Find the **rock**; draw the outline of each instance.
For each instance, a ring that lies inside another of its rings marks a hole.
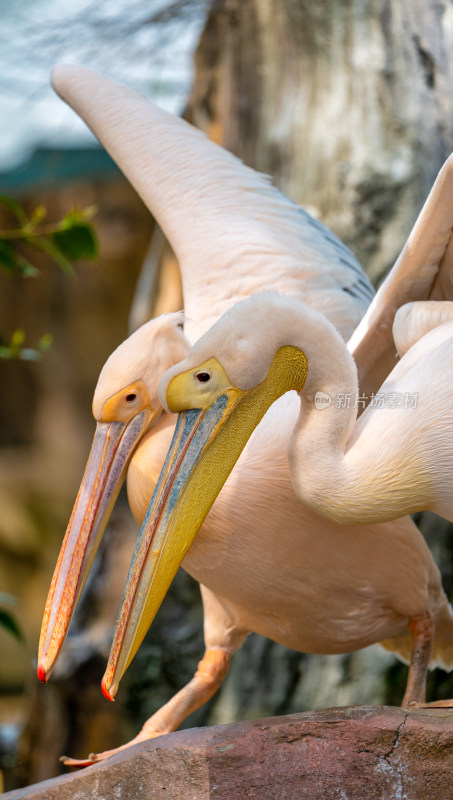
[[[285,800],[420,800],[452,800],[451,778],[453,769],[453,711],[446,709],[406,710],[390,707],[353,706],[177,732],[137,745],[85,770],[4,794],[4,800],[109,800]]]

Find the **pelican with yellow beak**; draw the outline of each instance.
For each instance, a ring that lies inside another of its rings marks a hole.
[[[175,434],[141,532],[131,567],[103,686],[104,693],[113,697],[155,614],[180,563],[218,598],[231,627],[239,637],[254,630],[294,649],[310,653],[344,653],[378,642],[410,662],[404,706],[425,705],[426,674],[429,665],[453,668],[453,613],[442,588],[439,572],[421,535],[408,517],[380,524],[347,525],[323,524],[290,493],[279,492],[280,463],[271,460],[276,437],[288,441],[288,417],[293,421],[294,401],[303,405],[293,438],[296,444],[308,424],[314,431],[312,450],[317,452],[317,473],[309,476],[323,480],[331,467],[329,444],[322,435],[326,411],[315,408],[315,394],[345,393],[355,375],[355,364],[338,334],[322,315],[293,298],[268,293],[247,299],[230,310],[195,344],[182,363],[170,369],[160,383],[160,401],[169,411],[180,412]],[[241,501],[241,478],[256,468],[263,491],[262,500],[265,511],[253,525],[253,495],[249,494],[252,510],[249,527],[212,530],[212,540],[198,530],[239,457],[228,498],[231,509]],[[414,485],[391,464],[391,484],[397,497],[405,490],[409,495]],[[453,335],[449,324],[441,327],[430,352],[434,355]],[[412,376],[418,362],[404,357],[394,372]],[[331,408],[341,434],[347,436],[349,429],[340,410]],[[423,387],[423,362],[418,388],[429,403],[430,386]],[[278,504],[280,527],[273,526],[272,503]],[[360,418],[365,432],[370,415],[380,411],[372,408]],[[280,399],[289,392],[296,392],[302,399],[292,398],[285,406]],[[389,450],[398,453],[392,429]],[[452,706],[452,700],[433,705]]]

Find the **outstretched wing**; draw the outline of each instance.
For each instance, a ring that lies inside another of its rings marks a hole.
[[[357,363],[361,388],[369,394],[378,388],[394,366],[397,355],[392,333],[392,327],[396,311],[405,303],[422,300],[453,300],[453,244],[452,237],[453,215],[453,156],[450,156],[441,169],[398,260],[381,286],[358,327],[347,344]]]
[[[59,66],[53,72],[53,85],[62,98],[83,118],[117,163],[144,201],[172,244],[181,266],[187,333],[190,339],[196,339],[230,306],[253,293],[272,288],[296,296],[323,312],[345,337],[350,336],[366,309],[374,292],[353,254],[329,231],[274,187],[269,178],[244,165],[240,160],[206,138],[204,134],[181,119],[167,113],[137,93],[99,74],[80,67]]]

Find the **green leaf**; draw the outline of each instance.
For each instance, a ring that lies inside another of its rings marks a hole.
[[[38,350],[42,353],[46,352],[50,347],[53,341],[53,336],[49,333],[45,333],[40,339],[37,346],[38,346]]]
[[[10,344],[7,346],[3,345],[0,336],[0,359],[8,359],[15,358],[27,361],[36,361],[40,360],[42,356],[51,346],[53,339],[52,335],[48,333],[44,334],[38,342],[36,348],[21,348],[25,338],[25,332],[21,329],[17,329],[12,335]],[[2,601],[2,594],[0,591],[0,605]]]
[[[16,266],[21,276],[26,278],[35,277],[39,275],[40,271],[29,261],[21,255],[16,254]]]
[[[94,205],[84,207],[79,211],[80,219],[83,220],[87,220],[91,219],[98,213],[99,209],[97,205],[93,204]]]
[[[22,225],[26,225],[28,222],[28,218],[25,212],[20,203],[19,203],[11,197],[0,194],[0,203],[14,214],[21,224]]]
[[[63,230],[74,227],[76,225],[82,224],[86,225],[88,220],[92,218],[98,211],[98,207],[95,205],[88,206],[81,209],[75,208],[68,212],[59,224],[59,230]]]
[[[47,209],[43,205],[39,205],[33,210],[30,221],[30,224],[34,226],[38,225],[47,215]]]
[[[94,259],[98,252],[97,243],[92,226],[79,222],[70,226],[53,234],[53,240],[64,256],[71,260],[88,259]]]
[[[50,256],[67,275],[74,276],[74,271],[72,265],[51,238],[45,237],[41,237],[38,239],[31,238],[27,240],[30,245],[34,247],[42,250]]]
[[[22,329],[17,329],[13,332],[10,343],[10,347],[14,349],[16,348],[20,348],[23,343],[24,343],[25,339],[25,331]]]
[[[16,265],[16,255],[13,246],[8,242],[6,240],[0,239],[0,264],[5,270],[9,272],[13,272]]]
[[[0,353],[1,357],[6,358],[21,358],[21,347],[24,342],[25,338],[25,333],[23,329],[16,329],[13,333],[9,344],[7,348],[0,348]]]
[[[24,635],[21,629],[15,619],[13,615],[8,611],[4,609],[0,609],[0,626],[2,627],[12,634],[18,641],[22,642],[26,641]]]

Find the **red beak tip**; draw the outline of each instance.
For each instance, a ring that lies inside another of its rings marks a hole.
[[[101,683],[101,689],[104,696],[104,697],[110,701],[114,702],[114,696],[111,695],[106,685],[105,680],[104,678]]]
[[[46,684],[47,682],[47,678],[46,671],[43,665],[39,663],[37,670],[37,675],[40,682]]]

